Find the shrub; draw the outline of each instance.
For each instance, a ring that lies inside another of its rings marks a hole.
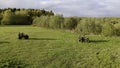
[[[102,30],[102,25],[98,22],[93,21],[89,23],[89,32],[93,34],[100,34]]]
[[[87,20],[85,19],[84,19],[80,21],[77,26],[75,30],[76,32],[84,35],[91,33],[89,31],[89,24]]]
[[[49,27],[49,20],[50,16],[40,16],[42,17],[38,17],[33,20],[33,25],[35,25],[43,27]]]
[[[115,34],[116,36],[120,36],[120,23],[116,24],[115,25]]]
[[[65,18],[64,23],[64,28],[67,29],[75,29],[75,26],[76,28],[78,21],[77,23],[77,19],[70,17],[72,18]]]
[[[2,16],[1,12],[0,15],[0,23],[1,25]]]
[[[62,15],[54,15],[56,16],[51,16],[50,19],[49,24],[50,28],[57,29],[63,28],[62,27],[64,19]]]
[[[113,26],[114,25],[108,22],[104,24],[102,30],[102,34],[105,36],[115,36],[115,27]]]
[[[82,19],[78,24],[75,30],[77,32],[85,35],[88,34],[92,34],[90,33],[95,34],[100,34],[102,30],[102,26],[99,22],[91,21],[90,21],[86,19]]]

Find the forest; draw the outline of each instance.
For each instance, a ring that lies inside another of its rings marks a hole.
[[[20,9],[14,8],[3,8],[5,9],[0,9],[0,25],[31,25],[41,27],[49,28],[54,29],[58,29],[69,30],[73,31],[82,35],[96,35],[113,36],[120,36],[120,18],[118,17],[75,17],[77,16],[71,17],[64,17],[63,15],[57,14],[56,14],[52,11],[47,11],[43,9],[42,10],[38,9],[26,9],[22,8],[24,9],[18,8]]]
[[[46,15],[51,16],[55,14],[51,11],[45,11],[43,8],[42,10],[38,9],[32,9],[18,8],[20,9],[14,8],[3,8],[5,9],[0,9],[0,24],[3,25],[31,25],[33,20],[37,17],[39,17],[43,15],[46,16]]]

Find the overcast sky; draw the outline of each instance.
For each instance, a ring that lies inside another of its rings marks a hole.
[[[109,16],[116,16],[120,17],[120,0],[0,0],[0,8],[7,8],[9,7],[12,8],[10,7],[15,8],[32,8],[39,9],[43,9],[43,8],[47,10],[51,10],[56,13],[61,14],[63,14],[65,16],[90,16],[94,17]]]

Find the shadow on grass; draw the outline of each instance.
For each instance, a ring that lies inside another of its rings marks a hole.
[[[57,40],[59,39],[49,38],[29,38],[29,40]]]
[[[0,41],[0,44],[9,43],[11,42],[4,41]]]
[[[108,40],[90,40],[90,43],[104,43],[110,41]]]

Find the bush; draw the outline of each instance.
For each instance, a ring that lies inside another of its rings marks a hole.
[[[57,29],[61,29],[63,27],[63,23],[64,19],[62,15],[54,15],[56,16],[51,16],[49,22],[49,24],[50,28]]]
[[[1,25],[2,16],[1,12],[0,15],[0,23]]]
[[[75,30],[76,32],[84,35],[89,34],[90,34],[89,29],[90,31],[89,26],[89,24],[87,20],[85,19],[84,19],[80,21],[79,22]]]
[[[101,34],[102,29],[102,25],[98,22],[93,21],[89,23],[89,32],[93,34]]]
[[[104,24],[102,30],[102,34],[105,36],[115,36],[115,27],[113,26],[114,25],[108,22]]]
[[[40,16],[42,17],[38,17],[33,20],[33,25],[44,27],[49,27],[49,22],[50,16]]]
[[[57,16],[46,16],[36,17],[33,21],[33,25],[44,27],[47,27],[55,29],[61,29],[63,26],[63,20],[64,20],[63,16],[59,15],[55,15]]]
[[[84,35],[89,34],[100,34],[102,30],[102,26],[99,22],[91,21],[90,21],[86,19],[82,19],[78,24],[75,30],[75,31]]]
[[[74,27],[76,27],[78,22],[77,21],[75,18],[65,18],[64,23],[64,28],[67,29],[71,29],[69,30],[74,29],[76,28]]]
[[[116,36],[120,36],[120,23],[116,24],[115,25],[115,34]]]

